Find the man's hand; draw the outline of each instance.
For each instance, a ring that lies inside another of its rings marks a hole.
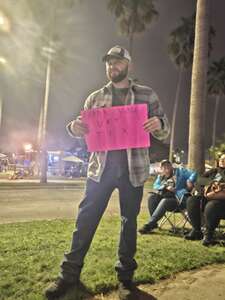
[[[157,130],[161,130],[162,129],[162,125],[160,120],[159,117],[155,117],[157,116],[149,118],[147,121],[145,121],[143,125],[144,125],[144,129],[146,132],[151,133]]]
[[[87,125],[82,122],[82,119],[80,115],[77,119],[72,121],[71,125],[71,129],[72,133],[76,136],[82,137],[86,134],[88,133],[88,129]]]
[[[175,188],[171,186],[167,186],[166,189],[167,190],[171,192],[175,192]]]

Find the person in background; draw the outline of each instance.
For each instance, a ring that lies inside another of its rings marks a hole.
[[[204,246],[208,246],[214,243],[214,239],[213,238],[215,229],[217,228],[221,219],[225,219],[225,153],[219,159],[217,163],[217,167],[210,170],[204,173],[203,176],[211,179],[210,185],[204,187],[204,193],[200,195],[195,195],[189,198],[187,202],[187,210],[193,229],[184,237],[188,240],[200,240],[203,238],[202,243]],[[203,237],[203,233],[201,229],[202,225],[202,220],[204,220],[205,232]]]
[[[148,200],[148,205],[150,216],[149,222],[139,229],[139,234],[148,234],[158,227],[158,221],[164,216],[167,211],[174,211],[177,209],[185,209],[186,205],[187,198],[192,190],[195,182],[197,178],[197,173],[182,167],[174,169],[171,162],[168,160],[163,160],[161,163],[161,174],[157,176],[157,177],[153,185],[154,192],[150,193]]]
[[[90,155],[85,193],[84,197],[79,206],[79,210],[76,223],[76,228],[73,234],[71,249],[69,253],[65,254],[58,280],[46,290],[46,295],[48,299],[55,299],[66,294],[72,288],[79,286],[79,280],[85,257],[88,251],[100,220],[106,208],[112,193],[117,187],[119,194],[121,221],[121,227],[118,254],[118,261],[115,267],[119,283],[119,299],[130,299],[134,290],[133,277],[137,264],[135,259],[137,231],[137,217],[139,213],[143,192],[143,186],[149,175],[149,157],[148,148],[136,148],[134,149],[114,150],[110,151],[94,152]],[[157,95],[151,88],[134,83],[128,76],[131,69],[131,56],[127,50],[119,46],[115,46],[103,57],[106,67],[106,73],[109,80],[109,83],[99,90],[91,94],[87,99],[84,105],[84,110],[96,108],[126,105],[142,103],[147,103],[149,116],[146,120],[143,125],[144,130],[160,140],[165,139],[169,133],[169,126],[167,118],[163,111]],[[82,122],[82,118],[78,117],[77,119],[69,123],[68,127],[69,135],[83,137],[88,131],[87,126]]]

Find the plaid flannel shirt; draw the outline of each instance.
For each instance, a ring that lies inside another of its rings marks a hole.
[[[169,125],[167,117],[164,113],[156,93],[149,87],[140,85],[135,83],[130,80],[128,95],[128,104],[141,104],[146,103],[148,107],[148,117],[158,116],[160,118],[162,125],[162,129],[156,131],[151,135],[160,140],[165,139],[169,133]],[[148,148],[135,148],[131,149],[127,149],[129,176],[130,181],[134,187],[143,185],[149,175],[149,166],[150,164]],[[84,104],[84,110],[103,107],[112,107],[112,84],[110,81],[107,85],[89,95]],[[107,151],[102,151],[100,152],[92,152],[90,156],[87,177],[99,183],[105,167],[107,155]],[[74,136],[70,128],[71,121],[67,126],[68,133],[73,137]]]

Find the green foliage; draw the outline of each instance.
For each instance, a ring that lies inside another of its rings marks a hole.
[[[145,31],[147,25],[151,23],[158,15],[158,13],[155,8],[154,4],[154,0],[140,0],[142,1],[132,0],[123,1],[115,0],[109,0],[108,5],[109,10],[115,15],[118,20],[120,27],[121,33],[127,36],[131,34],[139,33]]]
[[[152,21],[158,17],[158,13],[156,9],[155,10],[154,0],[109,0],[108,3],[108,8],[115,16],[118,22],[119,26],[120,33],[131,39],[132,41],[133,35],[141,33],[145,31],[147,26],[152,23]],[[132,48],[132,43],[129,47]],[[132,52],[132,49],[129,50]]]
[[[74,222],[70,220],[57,220],[49,221],[20,223],[0,225],[0,233],[1,237],[0,250],[0,270],[1,274],[0,281],[0,300],[43,300],[42,291],[52,280],[56,278],[59,270],[59,265],[64,251],[69,249],[70,245],[71,236],[74,226]],[[135,280],[139,283],[150,282],[154,282],[161,278],[165,278],[179,271],[192,269],[207,264],[225,262],[225,254],[224,249],[218,246],[210,248],[203,247],[200,242],[189,242],[180,237],[171,236],[168,232],[163,231],[158,234],[154,234],[147,236],[138,236],[138,244],[137,259],[139,267],[135,276]],[[90,250],[86,258],[84,269],[82,273],[82,280],[91,292],[96,293],[109,290],[116,287],[117,283],[114,268],[116,257],[118,238],[120,223],[118,218],[106,216],[103,220],[100,225]],[[147,217],[146,215],[141,215],[138,222],[143,224]]]
[[[183,24],[170,33],[170,38],[168,47],[168,51],[171,59],[174,63],[174,64],[180,68],[185,69],[189,67],[192,63],[193,58],[194,38],[194,20],[193,16],[189,18],[183,18],[181,19],[182,23]]]
[[[208,75],[208,93],[211,95],[215,96],[220,95],[220,96],[225,95],[225,57],[222,57],[220,60],[212,62],[213,63],[209,66]]]
[[[225,153],[225,135],[220,139],[218,140],[215,147],[210,147],[209,150],[210,156],[211,156],[213,160],[217,160],[218,159],[220,155]]]
[[[188,68],[192,65],[193,57],[194,44],[195,34],[195,14],[187,18],[181,17],[181,24],[174,30],[170,33],[168,47],[168,52],[171,59],[176,66],[180,69],[184,70]],[[215,31],[211,25],[209,33],[209,54],[211,53],[212,47],[212,40],[215,35]]]

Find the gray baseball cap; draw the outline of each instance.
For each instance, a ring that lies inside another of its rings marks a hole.
[[[103,56],[103,60],[104,62],[109,61],[107,60],[114,57],[115,58],[122,59],[126,59],[130,62],[131,61],[131,57],[129,53],[126,49],[122,47],[117,45],[117,46],[112,47],[107,53],[107,54]]]
[[[160,164],[161,167],[165,165],[172,165],[171,161],[167,159],[165,159],[161,161]]]

